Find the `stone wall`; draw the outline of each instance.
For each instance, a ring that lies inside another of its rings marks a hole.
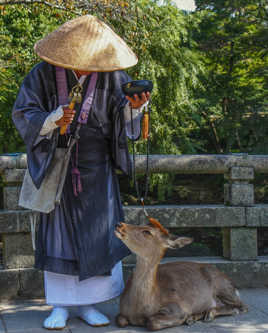
[[[224,191],[225,200],[224,205],[198,205],[148,206],[147,209],[150,215],[160,220],[163,225],[169,229],[191,227],[213,228],[218,227],[222,228],[223,242],[223,258],[186,258],[190,260],[209,262],[216,265],[230,276],[238,287],[268,287],[268,257],[258,257],[257,248],[257,227],[268,227],[268,205],[254,205],[254,188],[252,183],[255,171],[268,173],[268,156],[250,156],[244,154],[240,155],[182,155],[178,156],[166,155],[150,155],[150,172],[167,172],[201,174],[223,174],[226,180]],[[34,255],[30,230],[30,211],[21,209],[18,205],[18,198],[26,166],[26,154],[14,154],[12,155],[0,155],[0,175],[4,181],[3,194],[3,207],[0,207],[0,239],[2,243],[3,261],[3,266],[0,270],[0,291],[1,299],[8,299],[20,297],[38,297],[43,296],[43,287],[42,274],[33,268]],[[141,224],[146,222],[141,208],[136,206],[128,206],[124,208],[127,223]],[[133,268],[135,258],[131,256],[125,259],[124,271],[126,278]],[[145,157],[140,155],[137,159],[137,171],[142,173],[145,169]]]

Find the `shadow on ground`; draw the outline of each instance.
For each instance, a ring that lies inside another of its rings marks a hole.
[[[242,299],[249,307],[249,313],[239,315],[232,317],[220,317],[211,323],[207,323],[199,322],[189,327],[185,325],[173,328],[169,328],[162,331],[164,333],[268,333],[268,289],[245,289],[240,291]],[[46,305],[43,299],[33,301],[19,301],[6,304],[0,304],[0,333],[42,333],[49,332],[41,327],[43,321],[49,313],[51,307]],[[118,298],[112,301],[98,305],[98,308],[111,318],[111,325],[106,327],[94,328],[87,325],[87,324],[75,317],[75,307],[71,311],[71,317],[66,328],[61,332],[76,333],[109,333],[116,332],[125,333],[146,332],[145,328],[131,327],[120,329],[115,326],[114,319],[118,312],[119,306]]]

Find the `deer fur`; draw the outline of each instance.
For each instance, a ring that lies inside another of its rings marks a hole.
[[[117,226],[115,233],[137,256],[136,268],[127,283],[124,291],[120,299],[120,312],[117,316],[116,320],[118,327],[124,327],[128,325],[143,326],[152,331],[179,325],[184,323],[191,324],[200,319],[211,321],[218,315],[233,315],[247,310],[246,306],[241,302],[238,291],[234,287],[228,277],[212,265],[189,262],[176,262],[163,264],[159,264],[167,248],[182,247],[192,242],[192,238],[184,237],[173,238],[157,226],[138,226],[121,223]]]

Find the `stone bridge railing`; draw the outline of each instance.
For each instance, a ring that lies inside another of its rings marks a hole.
[[[239,287],[268,287],[268,257],[258,257],[257,242],[257,228],[262,227],[268,227],[268,205],[260,204],[254,204],[254,187],[252,183],[255,173],[268,173],[268,156],[240,154],[225,155],[150,155],[150,171],[156,173],[199,174],[223,174],[226,180],[224,187],[224,194],[225,202],[221,205],[174,205],[148,206],[147,209],[150,215],[160,220],[163,225],[170,229],[184,227],[222,228],[223,242],[223,258],[209,258],[195,257],[186,259],[210,262],[215,264],[229,275]],[[33,254],[30,230],[30,211],[21,209],[18,205],[18,199],[21,185],[26,166],[26,154],[13,154],[9,155],[0,155],[0,176],[4,184],[2,194],[3,207],[0,207],[0,244],[2,244],[2,265],[0,269],[0,299],[22,297],[38,297],[43,295],[42,274],[33,269]],[[126,222],[139,224],[145,222],[144,215],[140,207],[134,206],[125,207]],[[137,172],[145,172],[145,156],[138,156],[136,162]],[[125,260],[125,273],[129,272],[133,266],[130,260]]]

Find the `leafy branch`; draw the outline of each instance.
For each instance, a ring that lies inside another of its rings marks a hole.
[[[110,14],[124,14],[125,10],[130,7],[129,0],[122,1],[114,0],[94,0],[90,1],[86,0],[69,0],[65,1],[61,0],[0,0],[0,6],[17,5],[35,5],[33,4],[43,5],[47,6],[51,8],[66,11],[78,15],[86,14],[86,13],[95,11],[100,12],[105,10]]]
[[[35,5],[33,4],[43,5],[47,6],[51,8],[60,10],[67,11],[69,12],[77,15],[81,15],[81,12],[79,11],[73,10],[65,6],[62,6],[58,4],[58,1],[48,2],[50,1],[38,0],[10,0],[12,1],[4,0],[0,0],[0,6],[15,5]]]

